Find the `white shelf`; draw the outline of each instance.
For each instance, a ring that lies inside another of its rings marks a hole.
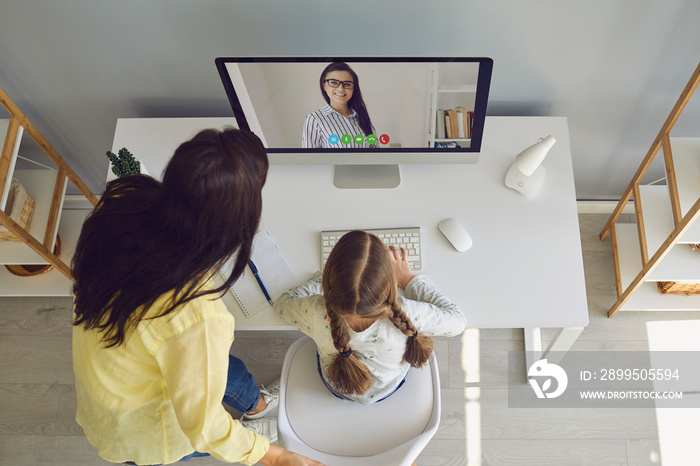
[[[29,231],[38,241],[43,242],[46,226],[48,219],[57,170],[15,170],[13,175],[25,188],[29,195],[36,203],[30,225]],[[0,241],[0,264],[13,264],[34,265],[47,264],[48,262],[44,260],[35,252],[23,242]]]
[[[19,277],[10,273],[4,266],[0,266],[0,296],[12,296],[16,297],[29,296],[71,296],[72,282],[60,272],[54,269],[44,274],[32,277]],[[68,266],[73,256],[82,225],[87,215],[92,210],[64,210],[61,214],[61,220],[59,230],[62,246],[62,251],[60,257]],[[22,244],[25,248],[30,249],[23,243],[17,243]]]
[[[688,281],[692,279],[692,275],[698,276],[700,269],[696,264],[694,274],[682,276],[675,272],[665,271],[673,274],[668,276],[676,278],[657,278],[663,274],[657,274],[658,269],[673,262],[675,253],[688,252],[700,262],[700,252],[691,251],[689,246],[683,245],[677,245],[662,261],[660,265],[654,270],[654,281],[647,281],[635,292],[631,296],[620,310],[648,311],[671,310],[700,310],[700,295],[690,296],[684,296],[669,294],[661,294],[658,290],[657,281]],[[635,224],[623,224],[617,223],[615,227],[618,249],[618,255],[620,266],[620,276],[623,290],[627,288],[634,278],[638,275],[642,268],[641,256],[639,251],[637,229]]]
[[[671,138],[670,140],[678,188],[678,192],[682,215],[686,214],[697,200],[700,199],[700,138]],[[682,242],[700,244],[700,222],[695,222],[683,236]]]
[[[438,88],[438,93],[475,93],[477,86],[475,85],[462,85],[460,86],[446,86]]]
[[[438,142],[470,142],[471,140],[472,139],[456,138],[446,138],[442,139],[436,139],[433,141]]]
[[[640,197],[647,241],[647,246],[650,256],[661,246],[675,228],[673,220],[669,191],[667,186],[663,185],[656,185],[650,186],[640,186]],[[691,237],[687,231],[678,242],[680,244],[693,244],[700,243],[700,238],[696,237]]]
[[[700,283],[700,252],[693,250],[686,244],[677,244],[666,255],[648,277],[646,281],[668,281]],[[656,220],[651,221],[644,209],[645,227],[647,236],[648,252],[650,260],[666,238],[660,234],[662,230],[656,224]],[[625,240],[625,245],[635,250],[638,262],[634,265],[638,267],[635,273],[639,273],[642,267],[636,224],[616,224],[616,231],[632,230],[621,240],[618,234],[618,246]],[[650,204],[647,191],[643,199],[645,204]],[[633,242],[630,246],[626,242],[629,235]],[[670,215],[670,211],[666,209],[665,214]],[[671,232],[667,228],[665,232]]]
[[[693,283],[700,283],[700,251],[693,250],[689,245],[684,244],[680,244],[673,247],[662,260],[660,264],[654,269],[647,279],[647,281],[671,281]],[[649,252],[650,256],[655,252]]]

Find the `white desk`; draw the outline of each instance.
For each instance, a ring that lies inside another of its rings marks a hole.
[[[418,225],[422,229],[423,269],[443,293],[451,297],[468,316],[469,326],[475,328],[524,328],[527,350],[541,352],[540,328],[562,329],[546,351],[567,351],[589,321],[567,120],[560,117],[487,117],[480,162],[475,165],[401,165],[401,186],[388,190],[341,190],[333,187],[333,166],[271,166],[263,193],[264,205],[261,226],[269,229],[301,280],[305,279],[320,268],[319,231],[326,229],[372,228]],[[152,175],[159,176],[176,146],[203,128],[235,124],[234,119],[121,119],[117,122],[113,151],[126,147],[142,160]],[[546,178],[542,188],[530,199],[504,186],[504,177],[518,152],[550,133],[558,140],[545,160]],[[270,311],[246,319],[229,293],[225,299],[235,317],[237,330],[284,329],[290,328]],[[440,220],[453,216],[466,227],[475,242],[472,248],[464,253],[457,253],[436,228]]]

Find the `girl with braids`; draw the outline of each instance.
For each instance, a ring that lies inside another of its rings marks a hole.
[[[277,399],[266,390],[261,391],[241,360],[229,354],[234,334],[234,320],[219,297],[241,275],[249,259],[262,208],[261,191],[267,176],[268,162],[262,142],[251,132],[230,129],[222,131],[205,130],[178,147],[166,168],[162,182],[141,174],[128,175],[109,182],[100,200],[83,225],[72,264],[74,280],[73,364],[76,382],[77,421],[102,458],[112,462],[147,465],[170,464],[197,456],[212,456],[229,463],[300,466],[323,465],[270,444],[269,438],[276,438],[276,420],[262,416],[274,410]],[[214,285],[212,277],[232,254],[237,253],[234,268],[221,287]],[[251,416],[245,421],[234,420],[222,405],[222,401]]]
[[[350,66],[342,62],[335,62],[328,65],[321,74],[319,83],[322,96],[326,102],[325,106],[308,115],[303,126],[302,139],[302,148],[332,148],[336,147],[353,148],[359,148],[378,147],[378,145],[366,143],[366,137],[375,132],[360,89],[359,77]],[[349,144],[332,143],[329,136],[335,135],[339,138],[345,134],[349,135],[353,139]],[[353,140],[356,135],[365,135],[365,141],[359,144]]]
[[[452,301],[439,293],[425,275],[414,276],[407,261],[405,251],[393,247],[387,248],[379,238],[363,231],[353,231],[343,236],[333,249],[326,263],[322,276],[316,274],[306,283],[283,295],[274,305],[281,317],[311,337],[316,342],[320,376],[329,390],[338,397],[366,404],[383,400],[400,387],[410,366],[418,367],[426,363],[433,349],[432,335],[454,336],[462,333],[466,326],[466,318]],[[399,296],[397,288],[404,289],[403,297]]]

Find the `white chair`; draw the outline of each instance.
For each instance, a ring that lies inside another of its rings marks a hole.
[[[439,376],[435,354],[431,355],[429,363],[419,369],[411,368],[402,387],[387,399],[369,406],[335,397],[324,385],[317,370],[316,347],[314,341],[306,336],[292,343],[285,357],[281,374],[278,422],[279,446],[332,466],[406,466],[411,464],[435,434],[439,425],[441,404]]]

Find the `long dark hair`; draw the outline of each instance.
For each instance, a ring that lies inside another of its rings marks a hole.
[[[327,103],[330,104],[330,99],[324,89],[325,80],[328,73],[335,71],[346,71],[350,73],[354,82],[354,86],[353,95],[348,102],[349,108],[355,110],[358,116],[359,124],[361,129],[366,136],[373,133],[371,120],[362,96],[358,75],[354,72],[350,66],[343,62],[333,62],[324,69],[320,77],[320,87],[322,95]]]
[[[329,381],[334,388],[343,394],[361,394],[367,391],[371,384],[370,374],[367,366],[363,364],[358,353],[349,346],[349,336],[343,324],[343,316],[350,315],[360,316],[372,321],[385,316],[408,338],[403,360],[414,367],[419,367],[427,362],[433,349],[433,342],[430,337],[420,334],[397,302],[397,281],[387,248],[379,238],[363,231],[353,231],[342,236],[331,252],[325,265],[322,280],[324,299],[334,345],[340,354],[336,355],[327,370]]]
[[[99,330],[107,347],[120,346],[158,298],[172,291],[172,299],[156,317],[166,315],[192,299],[208,294],[223,293],[243,272],[250,256],[253,237],[257,229],[262,209],[261,191],[267,176],[268,160],[263,144],[253,133],[232,129],[221,131],[206,129],[178,147],[165,170],[162,183],[146,175],[128,175],[109,182],[98,204],[83,225],[72,264],[74,278],[75,312],[74,325]],[[236,251],[236,260],[231,274],[220,288],[205,290],[201,286]]]

